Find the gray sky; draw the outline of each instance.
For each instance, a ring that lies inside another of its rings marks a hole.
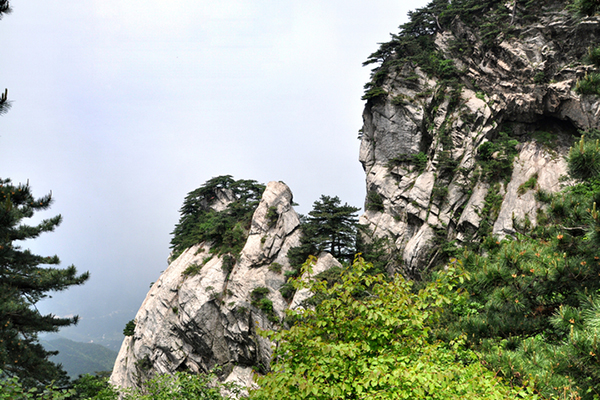
[[[0,118],[0,176],[16,183],[28,181],[38,197],[52,191],[55,201],[45,217],[61,213],[65,222],[55,231],[25,245],[43,255],[58,254],[64,266],[72,264],[93,275],[86,285],[57,294],[40,305],[40,311],[62,315],[79,314],[84,322],[119,311],[126,320],[133,318],[148,289],[166,267],[170,237],[185,195],[212,177],[230,173],[235,179],[280,180],[291,186],[299,213],[306,213],[321,194],[336,195],[353,206],[364,205],[364,174],[358,160],[357,133],[362,124],[363,88],[371,69],[360,64],[406,20],[407,11],[426,5],[427,1],[357,0],[179,0],[175,1],[137,0],[13,0],[14,12],[0,20],[0,88],[8,88],[13,109]]]

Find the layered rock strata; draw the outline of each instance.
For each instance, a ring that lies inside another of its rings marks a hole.
[[[361,222],[369,226],[374,235],[388,241],[392,261],[390,271],[415,276],[433,264],[440,249],[439,242],[455,241],[476,240],[482,219],[491,217],[482,213],[491,187],[503,198],[500,210],[494,210],[493,233],[499,236],[514,235],[518,224],[535,224],[537,212],[541,206],[534,197],[537,190],[555,191],[560,188],[560,177],[566,173],[565,157],[573,137],[578,136],[578,130],[600,129],[600,101],[595,95],[579,95],[573,90],[576,84],[592,67],[581,62],[587,50],[587,44],[600,42],[600,17],[576,19],[563,9],[544,15],[536,25],[515,26],[513,35],[504,39],[493,51],[485,50],[475,31],[456,18],[435,40],[436,48],[445,58],[453,61],[459,72],[460,86],[451,88],[441,80],[429,76],[415,64],[407,63],[397,70],[389,71],[382,87],[385,94],[369,100],[364,110],[360,159],[366,173],[367,200]],[[494,185],[482,178],[478,150],[483,143],[495,140],[501,131],[507,131],[519,142],[511,176]],[[420,153],[427,157],[422,169],[415,168],[410,157]],[[456,42],[472,49],[468,57],[456,50]],[[522,190],[526,181],[535,182],[531,190]],[[553,138],[547,142],[535,135],[540,133]],[[376,207],[368,203],[373,198],[379,199]]]
[[[119,353],[111,378],[112,383],[121,387],[133,387],[153,375],[179,371],[206,372],[217,366],[221,367],[220,378],[235,381],[250,385],[254,368],[264,371],[268,369],[272,352],[271,343],[257,334],[257,329],[269,329],[278,326],[288,305],[278,290],[285,282],[284,272],[291,270],[286,255],[289,248],[299,245],[299,218],[292,206],[292,193],[284,183],[270,181],[253,216],[249,236],[237,262],[229,273],[223,266],[223,257],[210,254],[210,244],[204,243],[189,248],[173,261],[152,286],[135,318],[136,325],[133,335],[125,338]],[[258,288],[272,304],[273,312],[257,307],[251,294]],[[219,198],[219,207],[224,208],[229,197],[223,193]],[[275,222],[271,216],[274,209],[278,215]]]

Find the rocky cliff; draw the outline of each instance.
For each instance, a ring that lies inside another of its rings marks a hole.
[[[600,128],[600,103],[596,95],[579,95],[573,90],[578,79],[583,78],[593,67],[582,62],[589,45],[600,40],[600,21],[598,17],[580,18],[573,16],[562,2],[549,3],[537,20],[517,20],[510,28],[510,35],[500,32],[495,46],[485,46],[479,27],[465,24],[458,14],[434,35],[435,56],[456,68],[454,81],[425,72],[418,64],[409,61],[396,63],[396,67],[376,72],[378,90],[365,106],[360,153],[360,160],[366,172],[367,200],[361,223],[368,225],[376,237],[385,238],[392,257],[388,269],[416,276],[442,256],[442,244],[454,241],[459,244],[477,239],[490,232],[501,237],[515,234],[517,228],[535,225],[540,207],[534,196],[540,191],[556,191],[560,186],[560,177],[566,173],[564,156],[578,131],[587,131]],[[512,162],[512,167],[502,176],[502,160]],[[493,154],[481,154],[487,141]],[[507,135],[513,142],[504,147],[501,142]],[[400,57],[392,53],[387,60]]]
[[[221,377],[247,384],[251,382],[252,368],[265,370],[269,364],[271,353],[270,343],[257,335],[257,328],[270,329],[284,316],[283,311],[288,306],[278,290],[285,283],[284,273],[289,270],[289,263],[286,256],[288,249],[299,244],[299,219],[292,207],[292,193],[284,183],[270,181],[253,216],[247,241],[237,262],[229,272],[224,266],[224,257],[211,255],[209,244],[201,243],[188,249],[171,263],[151,288],[135,318],[136,325],[133,335],[125,338],[118,356],[110,381],[121,387],[136,386],[139,382],[156,373],[170,373],[183,370],[206,372],[217,366],[222,366]],[[253,298],[253,293],[258,293],[272,303],[272,309],[261,307]],[[222,210],[232,198],[223,193],[212,206]],[[276,210],[276,219],[269,215],[269,210]]]
[[[410,39],[424,35],[431,41],[426,64],[401,53],[410,50],[405,37],[396,37],[398,43],[384,44],[385,53],[367,92],[359,158],[366,172],[367,197],[361,223],[368,227],[372,239],[381,238],[388,253],[388,272],[417,277],[425,270],[445,260],[449,248],[476,242],[491,234],[501,237],[527,230],[544,216],[544,208],[537,199],[546,192],[559,190],[566,170],[565,154],[579,132],[600,129],[600,97],[575,93],[574,85],[595,67],[583,62],[590,43],[600,43],[600,17],[575,17],[562,1],[539,2],[540,9],[513,10],[510,2],[489,1],[495,8],[480,8],[485,12],[500,12],[506,28],[495,31],[493,39],[464,14],[436,14],[435,6],[412,16],[430,21],[427,29],[416,28]],[[189,248],[173,261],[150,290],[135,319],[136,325],[133,335],[125,338],[110,381],[122,387],[134,386],[152,374],[186,370],[204,372],[221,365],[221,378],[250,385],[253,369],[268,371],[271,349],[269,342],[257,335],[257,328],[279,328],[286,307],[299,305],[311,294],[299,291],[289,305],[279,292],[291,267],[286,256],[288,249],[300,243],[299,219],[292,207],[291,190],[280,182],[269,183],[254,214],[247,242],[232,269],[224,257],[211,254],[210,243],[201,243]],[[221,210],[234,198],[224,191],[210,207]],[[338,264],[330,255],[322,254],[316,272]],[[535,11],[535,18],[528,18],[526,13]]]

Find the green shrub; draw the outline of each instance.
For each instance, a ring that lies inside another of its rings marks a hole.
[[[541,71],[537,73],[536,74],[534,77],[534,83],[538,84],[542,84],[547,82],[547,79],[545,73],[542,71]]]
[[[58,388],[52,383],[43,388],[33,388],[29,389],[24,387],[20,380],[17,376],[6,376],[2,370],[0,370],[0,399],[5,400],[26,400],[30,399],[45,400],[63,400],[71,397],[75,394],[75,390],[71,389],[62,389]],[[116,398],[114,396],[111,400]]]
[[[123,331],[123,334],[126,336],[133,336],[136,325],[136,324],[135,320],[130,320],[126,325]]]
[[[391,103],[395,105],[403,105],[408,104],[410,103],[409,98],[405,95],[401,94],[392,98]]]
[[[223,255],[221,269],[226,273],[227,277],[228,278],[235,265],[237,261],[235,257],[229,254]]]
[[[539,174],[535,173],[525,182],[518,187],[517,194],[521,195],[525,193],[529,190],[534,189],[537,184],[538,175]]]
[[[283,298],[289,301],[292,299],[296,291],[292,284],[290,282],[286,282],[279,290]]]
[[[536,131],[532,133],[532,138],[537,142],[541,144],[547,148],[552,150],[556,149],[557,145],[557,141],[558,137],[556,133],[553,133],[545,131]]]
[[[600,96],[600,73],[595,72],[591,73],[587,73],[583,79],[578,80],[575,87],[575,91],[579,94],[594,94]]]
[[[252,299],[251,304],[255,307],[263,311],[269,321],[276,323],[280,321],[279,320],[274,310],[272,301],[265,296],[271,291],[265,287],[258,287],[251,291],[251,297]]]
[[[593,64],[597,67],[600,68],[600,46],[594,48],[590,48],[588,54],[586,58],[586,61]]]
[[[109,381],[110,371],[106,371],[104,372],[96,372],[95,375],[88,374],[82,375],[72,383],[75,393],[73,399],[109,400],[116,400],[119,396],[118,392],[115,387],[110,384]]]
[[[382,88],[377,86],[375,86],[366,91],[366,93],[362,96],[362,100],[366,100],[375,99],[383,96],[387,96],[387,92]]]
[[[500,132],[495,140],[486,142],[479,146],[477,153],[479,160],[479,164],[481,171],[482,180],[491,183],[510,179],[513,169],[513,162],[514,158],[517,154],[516,146],[518,141],[510,137],[508,133],[504,132]]]
[[[426,153],[420,152],[412,156],[412,162],[415,167],[415,171],[422,172],[425,170],[428,161]]]
[[[250,226],[252,216],[259,202],[265,186],[252,180],[233,180],[230,175],[213,178],[197,189],[188,194],[180,211],[180,219],[172,234],[171,246],[173,253],[171,259],[175,259],[186,249],[202,242],[210,243],[212,253],[219,255],[229,253],[238,255],[246,241]],[[218,200],[220,193],[228,193],[236,199],[221,211],[216,211],[210,207]]]
[[[277,211],[277,207],[273,206],[271,206],[270,208],[269,206],[266,216],[266,218],[268,222],[269,227],[270,227],[274,226],[277,222],[279,215]]]
[[[290,310],[289,317],[297,322],[288,329],[265,333],[277,346],[269,374],[258,379],[260,388],[252,392],[250,398],[257,400],[284,399],[435,399],[442,400],[474,398],[481,399],[535,398],[523,387],[512,389],[503,385],[493,372],[486,370],[479,362],[476,355],[465,347],[463,338],[446,345],[434,339],[431,334],[443,311],[442,304],[458,301],[467,294],[455,291],[457,283],[467,278],[451,265],[438,280],[417,290],[412,282],[405,280],[399,273],[391,281],[382,275],[371,275],[366,272],[374,267],[357,258],[352,267],[344,269],[338,281],[329,287],[320,281],[294,282],[297,288],[306,288],[324,298],[314,309]]]
[[[383,198],[377,191],[371,190],[367,192],[366,205],[366,209],[369,210],[378,212],[382,212],[384,210],[383,199]]]
[[[131,389],[125,390],[123,400],[187,400],[192,399],[215,400],[223,400],[227,398],[221,393],[229,393],[236,398],[240,395],[241,389],[238,385],[231,383],[220,383],[217,378],[214,372],[207,374],[194,374],[187,372],[177,372],[173,375],[167,374],[159,375],[143,383],[140,389]]]
[[[568,161],[569,172],[572,177],[585,181],[593,178],[597,179],[600,175],[600,144],[598,140],[594,141],[585,141],[583,135],[580,141],[569,150]]]
[[[495,150],[495,147],[493,143],[489,141],[486,141],[478,147],[477,151],[477,155],[483,160],[487,160],[491,159],[492,155]]]
[[[204,264],[201,265],[196,263],[191,263],[193,264],[188,265],[184,271],[182,272],[182,276],[187,277],[196,275],[201,271],[202,267]]]
[[[253,299],[259,299],[265,297],[270,291],[268,288],[264,287],[258,287],[254,289],[253,289],[251,293],[252,300]]]
[[[282,270],[283,266],[280,263],[274,262],[269,265],[268,270],[279,274],[283,271]]]
[[[582,14],[588,16],[592,16],[596,14],[600,9],[600,0],[575,0],[575,5],[577,10]]]

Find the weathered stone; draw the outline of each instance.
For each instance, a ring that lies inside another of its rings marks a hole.
[[[540,206],[533,196],[537,188],[554,192],[559,189],[558,178],[566,172],[563,158],[566,153],[565,137],[576,134],[577,129],[598,129],[600,122],[600,99],[593,95],[579,95],[572,90],[578,80],[593,68],[580,62],[587,51],[587,44],[600,40],[600,20],[597,16],[580,20],[561,10],[542,15],[539,23],[513,26],[514,32],[493,51],[483,51],[476,31],[457,18],[436,37],[435,42],[438,51],[460,68],[463,85],[458,106],[450,106],[450,95],[436,79],[428,77],[413,64],[407,63],[397,71],[390,71],[381,86],[388,94],[368,101],[363,114],[364,123],[360,159],[366,172],[367,190],[379,193],[384,200],[384,211],[377,213],[368,210],[359,220],[371,228],[376,236],[392,239],[389,251],[402,254],[405,271],[415,271],[428,266],[435,251],[433,227],[440,232],[445,228],[447,240],[466,240],[477,234],[489,185],[478,179],[477,167],[478,159],[477,150],[486,140],[494,140],[500,129],[510,129],[507,124],[512,124],[512,134],[522,142],[510,182],[499,190],[504,199],[492,233],[503,235],[514,233],[514,222],[535,224],[537,210]],[[400,160],[411,160],[405,156],[420,152],[427,154],[425,170],[420,173],[413,172],[409,161],[389,169],[389,161],[400,156]],[[557,130],[560,137],[554,149],[547,149],[532,138],[533,131]],[[473,50],[467,57],[451,50],[457,39],[468,42]],[[536,173],[539,178],[536,188],[519,194],[519,187]],[[535,82],[540,75],[546,83]],[[496,151],[495,158],[505,156]]]
[[[210,244],[201,244],[188,249],[170,264],[150,290],[135,318],[136,326],[133,336],[124,338],[111,378],[112,383],[121,387],[137,386],[141,381],[154,374],[172,373],[178,370],[189,370],[195,372],[206,372],[218,365],[222,366],[222,378],[244,382],[249,381],[251,366],[269,367],[272,349],[268,340],[257,335],[256,328],[267,329],[274,326],[266,314],[252,305],[251,292],[257,288],[268,288],[267,298],[272,301],[275,317],[282,319],[287,303],[278,291],[285,282],[284,272],[291,270],[286,255],[289,248],[299,245],[299,219],[292,207],[292,194],[284,183],[270,181],[253,216],[250,234],[237,262],[229,275],[223,268],[223,257],[210,255]],[[185,274],[197,265],[197,273]],[[278,263],[280,270],[268,267]]]
[[[529,142],[524,145],[515,161],[512,176],[506,188],[506,193],[497,219],[492,232],[500,237],[515,234],[514,226],[515,222],[522,224],[528,220],[532,227],[536,225],[537,210],[541,206],[535,199],[536,190],[543,190],[547,192],[557,192],[560,188],[559,178],[567,174],[566,161],[554,151],[546,149],[541,145],[534,142]],[[523,184],[533,177],[536,182],[535,187],[531,189],[524,189]],[[560,153],[565,154],[568,149],[562,148]]]
[[[301,280],[310,280],[315,276],[334,267],[343,267],[330,253],[322,252],[319,256],[316,262],[312,268],[312,273],[302,275]],[[304,302],[314,295],[309,289],[303,288],[296,292],[290,304],[290,309],[296,309],[300,307],[304,307]]]

